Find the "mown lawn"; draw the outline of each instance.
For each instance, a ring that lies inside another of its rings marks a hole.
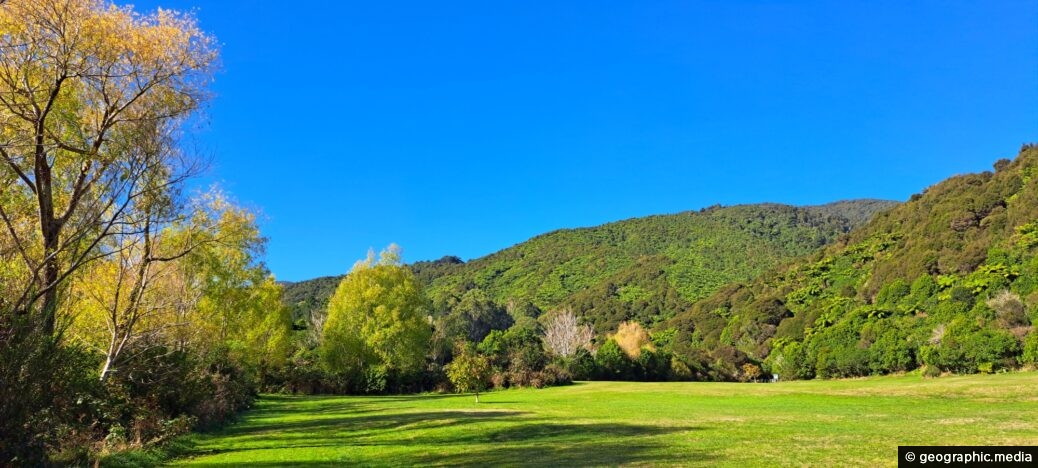
[[[241,422],[216,433],[193,436],[189,455],[174,464],[213,466],[404,466],[459,465],[506,466],[695,465],[769,466],[776,465],[897,465],[897,445],[1038,445],[1038,372],[986,376],[958,376],[930,379],[912,376],[767,384],[591,382],[556,388],[511,390],[483,394],[478,406],[471,395],[436,395],[369,397],[264,396]]]

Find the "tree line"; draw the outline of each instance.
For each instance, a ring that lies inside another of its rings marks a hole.
[[[398,247],[392,246],[376,257],[373,252],[341,279],[325,310],[314,313],[297,331],[296,350],[287,365],[267,376],[265,383],[271,391],[302,393],[383,393],[464,390],[479,391],[487,388],[538,387],[571,383],[574,378],[665,380],[673,378],[671,353],[657,347],[663,337],[652,338],[638,322],[626,322],[599,347],[592,327],[580,320],[570,308],[543,312],[532,304],[513,301],[499,305],[480,288],[459,288],[444,296],[431,296],[411,268],[401,262]]]

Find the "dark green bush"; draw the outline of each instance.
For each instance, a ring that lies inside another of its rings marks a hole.
[[[98,357],[80,348],[59,344],[56,338],[39,335],[18,323],[16,318],[0,315],[7,322],[0,326],[0,394],[3,402],[0,406],[0,466],[39,466],[48,464],[48,454],[60,454],[67,463],[80,463],[90,454],[84,449],[97,436],[91,423],[98,417],[98,402],[102,395],[96,375],[91,369],[97,369]]]
[[[613,339],[609,339],[598,349],[595,358],[596,369],[595,378],[599,380],[631,380],[635,377],[634,364],[619,345]]]
[[[879,335],[869,348],[869,368],[872,374],[883,374],[907,371],[915,368],[918,349],[910,338],[910,329],[885,321],[887,326]]]
[[[580,348],[569,360],[564,363],[565,367],[575,380],[589,380],[595,377],[596,368],[594,356],[586,349]]]
[[[1020,354],[1020,346],[1014,336],[1006,331],[978,326],[975,321],[963,319],[956,321],[947,328],[939,343],[922,347],[920,353],[923,363],[947,371],[958,373],[975,373],[981,371],[992,371],[1016,366],[1016,359]]]
[[[1033,366],[1038,365],[1038,331],[1032,330],[1026,337],[1024,341],[1023,350],[1021,361],[1022,363],[1031,365]]]

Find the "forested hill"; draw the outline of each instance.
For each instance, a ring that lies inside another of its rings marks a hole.
[[[312,311],[323,311],[327,307],[328,301],[341,280],[343,276],[325,276],[299,282],[282,282],[283,290],[283,302],[291,308],[293,319],[310,319]]]
[[[664,319],[730,282],[748,280],[780,263],[820,248],[855,228],[872,214],[892,206],[892,201],[860,200],[813,207],[796,207],[774,204],[743,205],[624,220],[590,228],[561,230],[538,236],[515,246],[467,263],[414,264],[414,268],[434,298],[477,287],[499,302],[528,302],[542,311],[569,305],[601,332],[612,331],[620,321],[632,319],[648,324]]]
[[[1028,144],[1014,161],[1003,159],[994,164],[995,171],[953,177],[913,196],[910,201],[876,216],[870,223],[816,254],[747,283],[727,286],[657,329],[673,329],[677,354],[706,368],[722,361],[727,368],[712,371],[736,375],[743,364],[757,363],[774,372],[798,378],[848,376],[903,371],[925,366],[927,372],[988,372],[1038,360],[1038,336],[1031,325],[1038,315],[1038,149]]]
[[[620,321],[634,319],[650,325],[666,319],[732,281],[744,281],[795,257],[804,255],[836,240],[878,212],[893,206],[895,202],[875,200],[855,200],[810,207],[797,207],[775,204],[742,205],[631,219],[588,228],[566,229],[544,234],[488,256],[465,263],[455,256],[411,265],[433,299],[442,301],[449,297],[460,297],[465,291],[478,288],[499,304],[511,304],[543,311],[570,305],[601,332],[613,330]],[[299,313],[322,306],[334,288],[335,278],[323,278],[287,285],[285,296]]]

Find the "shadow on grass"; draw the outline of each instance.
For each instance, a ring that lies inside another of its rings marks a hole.
[[[372,410],[364,410],[351,413],[342,413],[334,417],[318,417],[294,421],[275,421],[268,423],[253,423],[231,426],[219,432],[220,436],[246,436],[255,435],[280,439],[291,437],[293,432],[303,437],[319,436],[330,432],[336,434],[336,439],[340,440],[363,435],[368,432],[395,429],[418,430],[432,430],[444,427],[475,423],[483,420],[523,414],[515,411],[429,411],[425,412],[382,414],[363,416],[376,411]]]
[[[402,402],[425,401],[443,398],[451,398],[457,396],[443,394],[388,396],[354,396],[345,402],[342,396],[332,395],[320,395],[314,396],[266,394],[261,396],[256,406],[245,415],[245,420],[253,421],[261,419],[267,419],[276,420],[288,417],[298,417],[302,415],[325,414],[347,414],[354,415],[359,413],[381,411],[385,404],[392,404],[395,410],[409,409],[398,404]]]
[[[362,465],[390,466],[467,465],[499,466],[532,465],[592,466],[630,464],[669,465],[708,461],[715,457],[701,453],[673,453],[660,435],[701,430],[695,427],[666,427],[638,424],[575,423],[531,417],[530,413],[498,410],[472,411],[433,410],[429,411],[394,413],[346,413],[311,419],[257,424],[247,423],[221,431],[220,435],[230,437],[209,450],[199,446],[190,456],[226,455],[227,461],[197,461],[195,466],[329,466]],[[315,448],[335,459],[315,461],[293,460],[292,456],[308,458]]]

